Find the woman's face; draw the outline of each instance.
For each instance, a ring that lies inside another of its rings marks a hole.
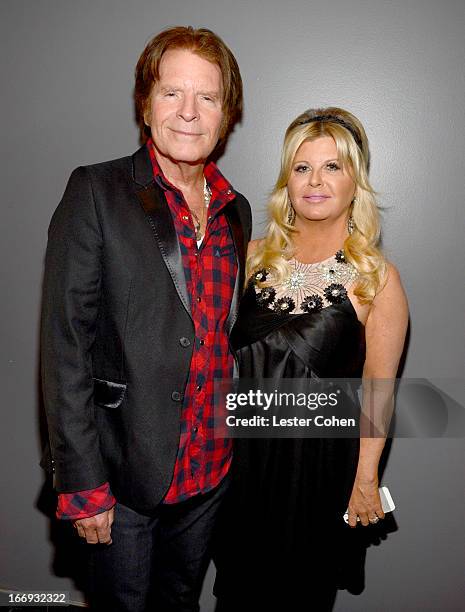
[[[346,219],[348,215],[348,210],[355,193],[355,183],[339,159],[335,142],[332,137],[324,136],[313,140],[305,141],[296,152],[287,186],[290,199],[294,208],[296,215],[295,223],[296,227],[307,221],[317,221]]]

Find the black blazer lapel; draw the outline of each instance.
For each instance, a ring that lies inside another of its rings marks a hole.
[[[225,207],[225,214],[231,231],[236,253],[238,268],[231,306],[225,326],[227,332],[229,335],[238,314],[239,304],[243,289],[245,274],[245,265],[246,249],[244,229],[240,219],[237,205],[237,201],[234,200]]]
[[[177,292],[187,312],[191,317],[190,302],[182,262],[182,257],[179,243],[172,216],[162,190],[154,181],[152,168],[148,152],[145,145],[134,154],[133,159],[134,180],[137,184],[136,192],[145,213],[166,266],[171,276]]]

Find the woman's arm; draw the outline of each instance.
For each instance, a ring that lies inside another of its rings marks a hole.
[[[363,373],[364,387],[362,406],[362,415],[368,423],[377,429],[379,437],[361,437],[359,458],[356,476],[349,504],[349,526],[354,527],[357,523],[357,514],[363,526],[368,525],[371,518],[384,518],[378,491],[378,465],[384,447],[387,422],[392,411],[393,395],[397,371],[404,344],[408,321],[408,307],[406,298],[397,269],[392,264],[388,264],[388,277],[385,285],[375,298],[371,306],[365,327],[366,339],[366,359]]]

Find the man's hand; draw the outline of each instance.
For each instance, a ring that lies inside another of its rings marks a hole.
[[[73,524],[77,531],[80,537],[85,539],[88,544],[106,544],[108,545],[112,543],[111,534],[111,528],[114,518],[114,507],[111,509],[91,517],[75,520]]]

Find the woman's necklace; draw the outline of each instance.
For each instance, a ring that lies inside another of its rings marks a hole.
[[[202,214],[200,219],[193,209],[189,209],[193,218],[194,223],[195,237],[196,241],[199,241],[203,238],[204,232],[202,232],[202,226],[210,203],[211,197],[211,190],[207,183],[207,182],[204,176],[204,205],[202,209]]]

